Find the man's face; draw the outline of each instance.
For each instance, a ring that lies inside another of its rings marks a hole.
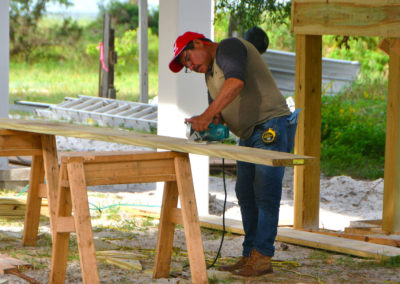
[[[193,40],[194,48],[192,49],[188,49],[182,52],[180,56],[180,61],[186,68],[199,73],[207,73],[210,67],[212,60],[210,52],[207,49],[205,44],[200,40]]]

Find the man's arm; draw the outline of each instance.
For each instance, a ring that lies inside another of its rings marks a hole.
[[[192,128],[197,131],[203,131],[207,129],[209,124],[212,123],[214,117],[220,114],[220,112],[236,98],[244,86],[244,82],[241,80],[233,77],[226,79],[220,91],[215,99],[209,106],[201,115],[190,118],[184,121],[192,123]]]

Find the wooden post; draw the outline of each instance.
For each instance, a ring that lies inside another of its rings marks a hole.
[[[54,231],[53,241],[52,252],[50,276],[49,283],[64,283],[65,281],[68,253],[68,246],[69,242],[70,232],[62,232],[56,227]],[[56,216],[57,220],[64,217],[71,217],[72,213],[72,206],[71,195],[69,187],[62,187],[62,181],[67,179],[67,171],[66,164],[62,163],[60,168],[58,195]]]
[[[385,158],[384,183],[384,197],[383,204],[382,229],[388,233],[400,232],[400,162],[400,117],[399,113],[400,109],[400,54],[398,45],[396,44],[389,47],[389,77],[388,90],[387,113],[386,139]],[[396,42],[400,41],[398,38]]]
[[[78,246],[79,248],[80,264],[81,266],[83,283],[87,284],[96,283],[100,283],[97,266],[94,241],[89,207],[83,163],[83,159],[76,158],[77,161],[70,162],[67,166],[72,200],[72,205],[75,216],[74,220]]]
[[[295,145],[295,153],[313,156],[316,161],[311,165],[299,167],[295,167],[294,172],[294,228],[299,229],[318,229],[319,225],[319,205],[320,171],[321,115],[321,106],[322,40],[322,36],[302,35],[296,35],[296,91],[295,95],[296,107],[302,109],[300,114],[297,131]]]
[[[108,12],[106,12],[103,19],[104,23],[103,24],[103,62],[99,61],[99,80],[101,80],[101,84],[99,83],[100,88],[99,91],[99,96],[101,97],[115,99],[116,97],[116,92],[114,86],[114,66],[115,62],[114,45],[114,31],[111,27],[111,18]],[[104,69],[107,68],[108,70]]]
[[[178,189],[182,210],[182,218],[185,234],[192,279],[193,283],[208,283],[205,260],[198,214],[193,184],[190,164],[188,155],[185,157],[175,157],[175,167]]]
[[[41,135],[42,148],[43,154],[43,159],[45,174],[45,178],[47,191],[48,205],[50,218],[50,222],[52,234],[52,239],[54,242],[55,232],[55,223],[57,196],[58,184],[59,174],[59,170],[57,153],[57,149],[56,140],[54,135]]]
[[[148,21],[147,0],[139,0],[139,35],[138,39],[139,43],[139,77],[140,81],[139,94],[139,102],[148,103],[148,33]]]
[[[31,170],[30,175],[29,188],[27,200],[27,206],[25,214],[24,233],[23,231],[22,246],[35,246],[37,238],[39,225],[41,205],[42,198],[39,197],[39,187],[43,182],[44,178],[43,157],[41,156],[33,156],[32,159]],[[50,203],[49,204],[49,210],[51,210]]]
[[[167,278],[170,271],[170,267],[174,236],[175,224],[171,219],[172,210],[177,208],[178,198],[178,192],[176,180],[171,182],[165,182],[162,205],[160,214],[160,218],[156,253],[156,255],[153,273],[153,278]]]

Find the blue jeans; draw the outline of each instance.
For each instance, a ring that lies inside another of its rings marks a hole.
[[[243,244],[243,256],[249,256],[252,250],[255,249],[260,253],[267,256],[273,256],[275,250],[274,243],[277,233],[277,229],[279,217],[279,211],[282,189],[282,181],[284,173],[284,167],[274,167],[237,161],[237,180],[235,189],[241,211],[243,227],[245,234],[245,238]],[[244,141],[241,139],[238,145],[276,151],[285,152],[291,152],[294,142],[294,138],[297,122],[298,110],[291,116],[286,116],[274,118],[256,127],[251,137]],[[262,137],[263,132],[271,127],[276,133],[276,137],[274,141],[268,144],[263,144]]]

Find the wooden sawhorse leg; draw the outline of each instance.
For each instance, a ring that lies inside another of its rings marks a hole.
[[[176,223],[183,224],[187,246],[192,279],[193,283],[208,283],[204,253],[198,214],[193,185],[190,163],[188,154],[180,156],[174,158],[176,178],[176,182],[167,182],[164,189],[157,245],[155,264],[153,275],[154,278],[161,278],[168,277],[170,266],[175,225]],[[180,199],[182,209],[177,209],[177,204],[178,194]]]
[[[83,163],[79,162],[65,163],[61,163],[59,187],[56,217],[57,223],[55,230],[55,236],[52,251],[52,256],[50,278],[50,283],[64,283],[66,272],[70,232],[76,232],[81,266],[83,283],[100,283],[97,267],[94,243],[89,207]],[[69,185],[63,184],[63,180],[69,180]],[[70,215],[74,209],[74,218]],[[72,179],[66,177],[70,175]]]
[[[32,160],[28,194],[22,243],[25,246],[35,246],[37,238],[40,216],[41,202],[43,198],[48,198],[49,214],[50,216],[51,230],[54,226],[53,221],[55,214],[56,194],[58,178],[58,162],[55,136],[22,131],[6,130],[0,128],[0,156],[32,156]],[[44,177],[46,180],[46,184],[44,184]]]
[[[22,242],[24,246],[36,246],[40,216],[41,202],[42,198],[47,198],[48,200],[49,215],[53,241],[54,241],[54,222],[56,207],[58,178],[59,172],[55,135],[40,135],[40,139],[41,155],[34,155],[32,160],[28,196],[25,217],[25,221]],[[46,184],[43,183],[45,178]]]
[[[87,153],[78,155],[77,153],[62,157],[57,208],[55,219],[55,235],[52,253],[52,260],[50,276],[50,283],[61,283],[65,282],[69,236],[70,232],[76,232],[82,273],[83,282],[93,284],[99,283],[94,243],[86,187],[92,185],[118,184],[166,181],[165,185],[159,231],[154,273],[155,278],[168,276],[170,266],[175,223],[183,224],[187,245],[193,283],[208,283],[202,240],[188,154],[169,152],[160,152],[125,154],[120,152],[112,153],[105,154]],[[182,210],[177,208],[178,196],[180,198]],[[74,213],[71,218],[72,209]]]

